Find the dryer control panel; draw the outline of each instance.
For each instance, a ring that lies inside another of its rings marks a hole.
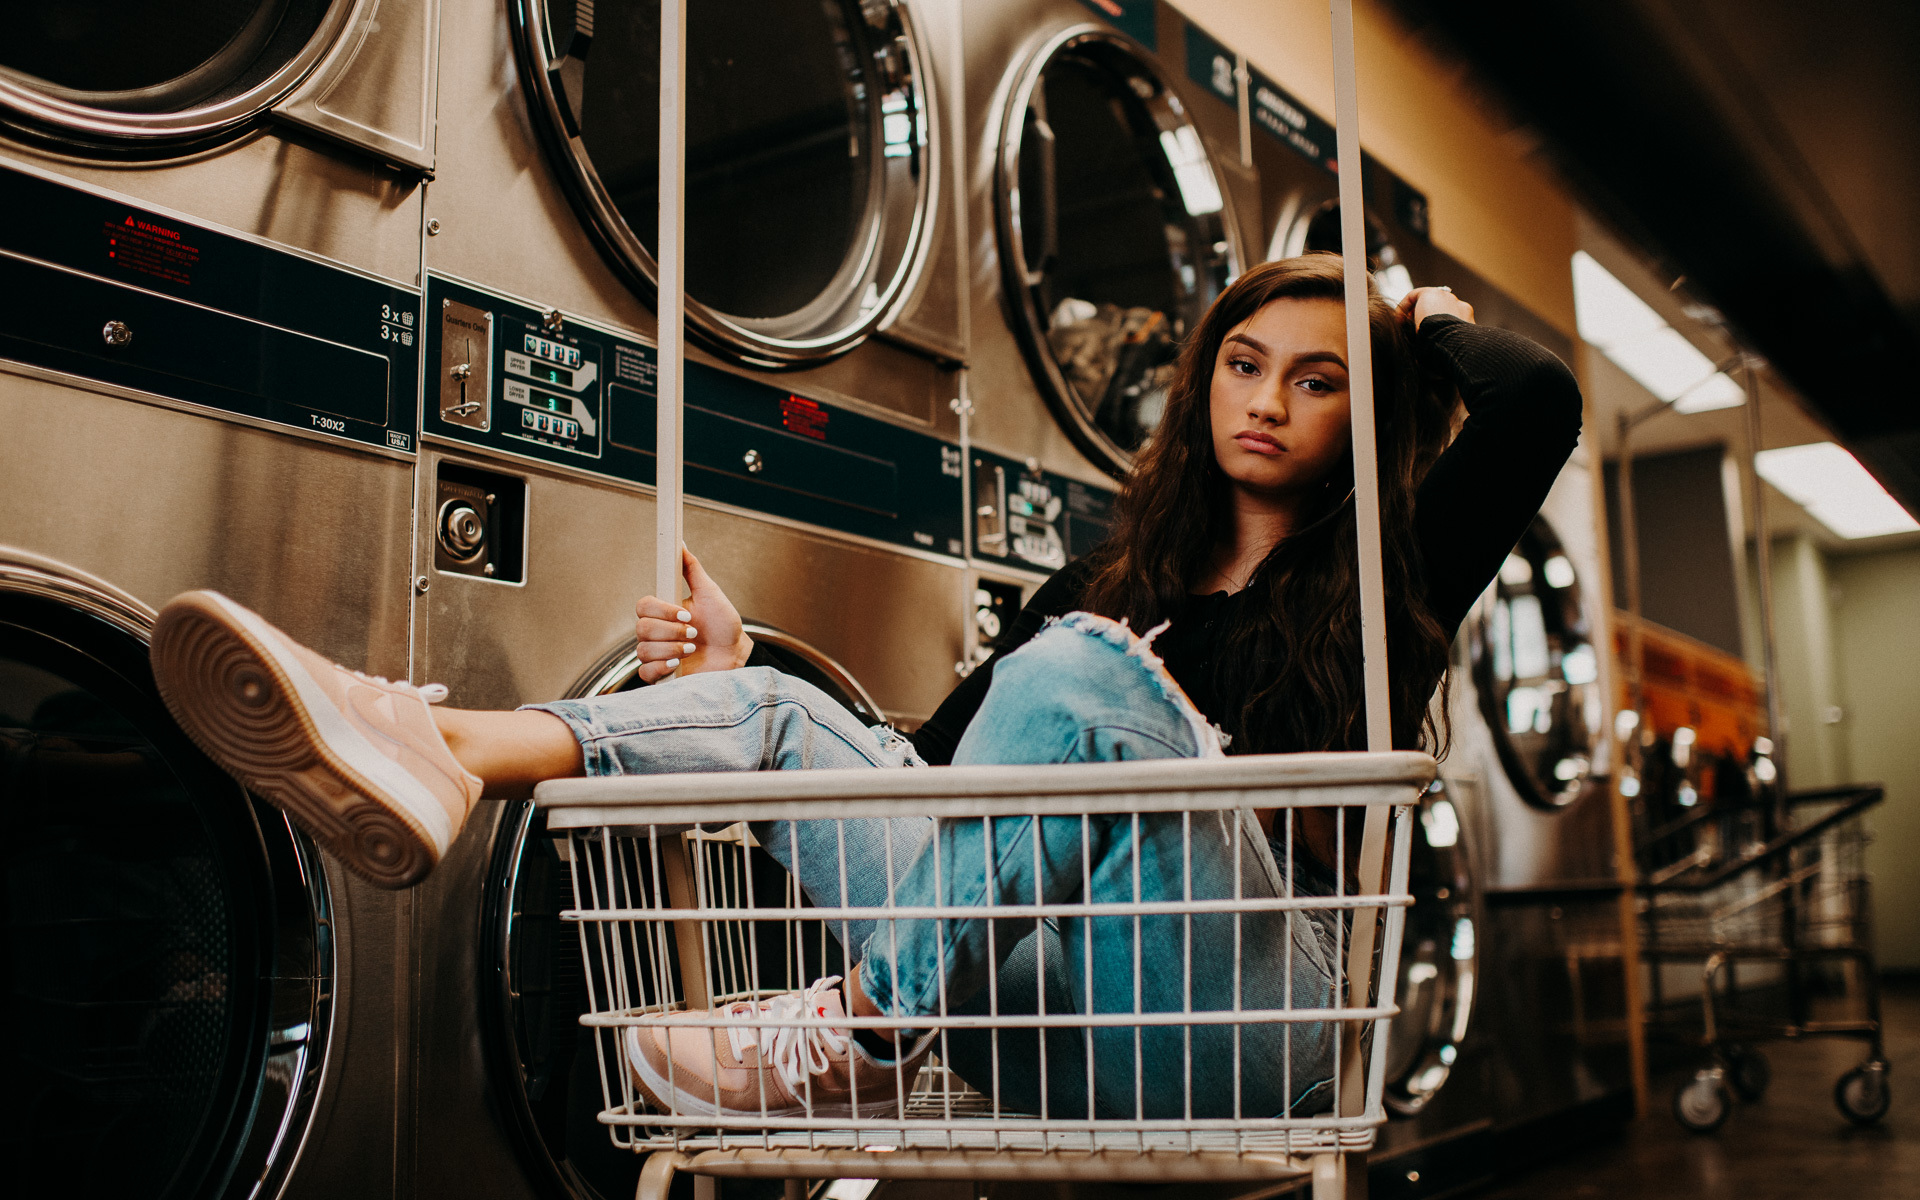
[[[688,495],[848,534],[954,558],[965,554],[961,455],[957,446],[935,435],[690,360],[686,372],[684,468]],[[655,483],[656,349],[638,338],[480,290],[455,280],[432,277],[428,289],[427,361],[436,365],[426,389],[423,435],[640,484]]]
[[[233,420],[400,452],[413,452],[420,331],[418,293],[380,279],[23,170],[0,170],[0,310],[0,359],[126,389],[133,397]]]

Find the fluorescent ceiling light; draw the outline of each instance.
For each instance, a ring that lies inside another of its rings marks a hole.
[[[1920,529],[1920,525],[1849,452],[1831,441],[1762,451],[1755,455],[1755,468],[1762,477],[1801,506],[1838,536],[1849,539],[1878,536]]]
[[[1190,125],[1182,125],[1176,130],[1162,131],[1160,138],[1164,150],[1173,168],[1184,205],[1189,213],[1196,216],[1220,212],[1223,207],[1223,200],[1197,131]]]
[[[1711,360],[1586,252],[1576,251],[1572,266],[1579,334],[1660,400],[1673,403],[1677,412],[1692,413],[1744,404],[1745,390],[1723,373],[1716,372]]]
[[[1674,410],[1686,414],[1740,406],[1746,403],[1747,398],[1746,389],[1723,372],[1718,372],[1680,395],[1674,402]]]
[[[1577,328],[1583,339],[1604,350],[1611,345],[1665,328],[1668,324],[1655,311],[1584,251],[1576,251],[1573,260]]]

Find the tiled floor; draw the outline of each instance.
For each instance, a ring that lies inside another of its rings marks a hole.
[[[1831,1098],[1836,1078],[1863,1058],[1861,1043],[1845,1039],[1767,1044],[1774,1080],[1761,1102],[1739,1106],[1716,1134],[1686,1133],[1672,1118],[1669,1106],[1680,1075],[1657,1079],[1653,1114],[1630,1127],[1622,1139],[1609,1141],[1476,1195],[1476,1200],[1569,1200],[1602,1197],[1641,1200],[1772,1200],[1791,1197],[1834,1197],[1843,1200],[1920,1200],[1920,986],[1907,983],[1884,990],[1887,1051],[1891,1064],[1892,1108],[1880,1126],[1861,1129],[1841,1118]]]

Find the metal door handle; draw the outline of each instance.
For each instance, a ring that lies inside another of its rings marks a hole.
[[[566,131],[572,137],[580,137],[580,115],[583,109],[585,60],[593,39],[594,27],[594,0],[552,0],[552,12],[561,17],[571,8],[571,18],[553,21],[555,59],[548,70],[550,85]]]
[[[1025,266],[1027,285],[1039,286],[1044,280],[1046,270],[1059,253],[1058,201],[1056,179],[1056,158],[1057,140],[1045,116],[1043,99],[1037,91],[1029,112],[1030,124],[1029,130],[1037,157],[1040,179],[1039,195],[1035,199],[1039,208],[1040,242],[1037,261],[1029,250]]]

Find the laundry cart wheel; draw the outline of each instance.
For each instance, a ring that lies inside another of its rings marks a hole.
[[[1836,1083],[1834,1094],[1836,1106],[1847,1119],[1860,1126],[1871,1125],[1881,1120],[1890,1108],[1891,1096],[1884,1062],[1871,1061],[1846,1073]]]
[[[1732,1108],[1732,1096],[1725,1079],[1725,1072],[1718,1068],[1706,1068],[1696,1073],[1694,1077],[1677,1090],[1673,1104],[1674,1117],[1687,1129],[1701,1133],[1714,1132],[1725,1122]]]
[[[1734,1091],[1743,1102],[1756,1102],[1763,1097],[1771,1081],[1771,1070],[1769,1061],[1761,1051],[1751,1046],[1739,1045],[1730,1048],[1727,1053],[1728,1077]]]

